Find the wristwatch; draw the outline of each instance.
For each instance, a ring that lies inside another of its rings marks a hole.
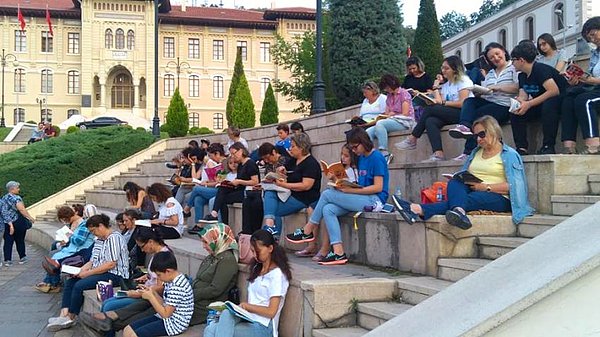
[[[486,190],[487,192],[491,192],[491,186],[488,184],[486,184]]]

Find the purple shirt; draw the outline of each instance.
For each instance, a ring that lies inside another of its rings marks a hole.
[[[402,115],[402,105],[405,101],[409,103],[409,113],[408,117],[414,118],[414,109],[412,105],[412,96],[408,92],[408,91],[402,88],[398,88],[394,93],[387,95],[386,106],[388,110],[393,112],[393,115]]]

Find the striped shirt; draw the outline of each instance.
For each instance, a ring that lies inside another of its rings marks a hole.
[[[500,85],[513,84],[518,84],[518,73],[511,62],[504,70],[497,74],[495,69],[490,70],[487,74],[483,82],[482,81],[482,86]],[[481,97],[490,102],[500,105],[509,107],[511,105],[510,98],[516,95],[498,91],[494,91],[491,95],[482,95]]]
[[[125,279],[129,278],[128,262],[129,258],[129,254],[127,248],[127,244],[121,234],[117,232],[112,232],[107,238],[106,240],[96,240],[93,248],[91,260],[92,262],[92,270],[107,262],[116,262],[116,266],[109,270],[110,273],[120,276]]]
[[[168,335],[171,336],[177,335],[183,333],[189,326],[194,309],[194,300],[193,291],[188,279],[185,275],[180,273],[173,281],[165,283],[164,286],[163,298],[165,306],[169,305],[175,307],[175,309],[171,316],[163,319],[165,329]],[[154,314],[158,317],[161,318],[159,314]]]

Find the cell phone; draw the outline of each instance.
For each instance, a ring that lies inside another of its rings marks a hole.
[[[382,211],[384,213],[390,213],[394,211],[395,207],[392,205],[388,203],[387,203],[383,206]]]
[[[118,290],[116,293],[115,297],[128,297],[127,292],[127,291]]]

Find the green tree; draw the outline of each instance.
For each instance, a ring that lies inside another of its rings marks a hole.
[[[165,128],[168,133],[170,137],[182,137],[187,135],[189,127],[189,120],[188,111],[183,99],[179,92],[179,88],[176,88],[175,92],[170,102],[166,117],[166,126]]]
[[[441,43],[439,24],[435,9],[434,0],[421,0],[419,10],[417,27],[415,33],[415,41],[417,41],[412,49],[413,55],[421,58],[425,64],[425,68],[429,70],[438,69],[441,65],[443,58]]]
[[[250,91],[248,83],[242,67],[233,99],[233,105],[231,113],[231,121],[228,126],[235,126],[241,129],[254,127],[256,119],[255,108]],[[239,52],[237,57],[240,57]]]
[[[470,25],[469,21],[466,16],[453,10],[453,11],[447,13],[440,19],[440,23],[441,39],[445,40],[467,29]]]
[[[260,122],[261,126],[265,125],[278,123],[278,117],[279,111],[277,103],[272,86],[270,83],[265,94],[265,98],[262,107],[260,117]]]
[[[477,12],[473,12],[470,16],[471,24],[475,24],[484,20],[492,16],[498,12],[501,8],[501,3],[494,0],[484,0],[482,4]],[[510,5],[509,1],[505,2]]]
[[[402,29],[403,35],[406,41],[407,45],[412,46],[414,45],[415,29],[410,26],[408,27],[403,27]]]
[[[226,105],[226,118],[228,125],[232,125],[232,116],[235,93],[238,87],[239,80],[240,76],[244,73],[243,65],[241,55],[241,48],[238,48],[234,68],[234,72],[231,81],[229,89],[228,97]]]
[[[329,4],[330,14],[330,28],[328,37],[330,48],[331,76],[335,92],[342,106],[346,106],[360,102],[362,98],[360,87],[361,83],[368,78],[379,77],[386,73],[400,74],[404,73],[404,62],[406,58],[406,44],[402,31],[402,16],[396,0],[378,0],[377,5],[367,6],[362,2],[358,1],[338,0],[331,0]]]

